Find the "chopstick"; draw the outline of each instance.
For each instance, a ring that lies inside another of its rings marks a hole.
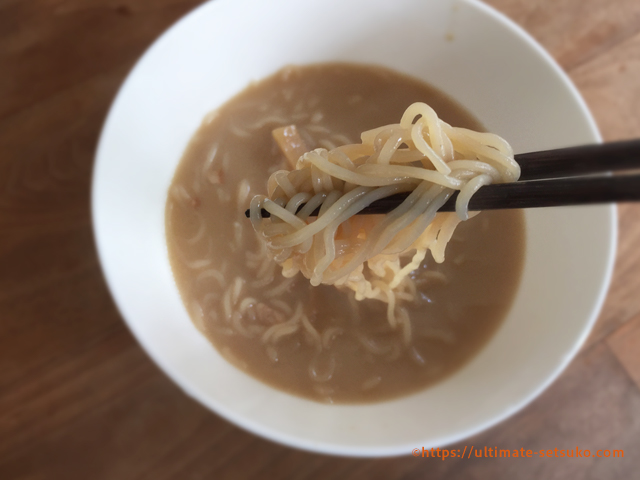
[[[640,175],[623,175],[612,177],[598,177],[570,178],[490,185],[481,188],[471,199],[469,203],[469,211],[565,206],[640,200]],[[379,214],[386,213],[394,209],[407,198],[408,194],[399,194],[379,200],[363,210],[358,214]],[[443,212],[455,212],[455,204],[458,194],[457,190],[438,211]]]
[[[531,208],[631,201],[640,201],[640,174],[611,176],[610,172],[628,170],[640,170],[640,139],[628,141],[566,148],[521,154],[516,155],[515,159],[521,165],[521,176],[518,182],[485,186],[475,193],[469,204],[469,210],[474,211],[481,210]],[[378,200],[358,213],[361,214],[381,214],[390,212],[406,199],[409,193],[402,193]],[[459,192],[455,192],[438,211],[445,212],[455,211],[455,202]],[[269,213],[262,209],[262,217],[268,217]],[[310,215],[318,215],[318,209]],[[245,214],[249,218],[249,209]]]
[[[632,169],[640,169],[640,139],[633,140],[581,146],[534,152],[515,155],[515,159],[521,167],[521,174],[519,182],[532,180],[576,176],[613,171],[618,171]]]

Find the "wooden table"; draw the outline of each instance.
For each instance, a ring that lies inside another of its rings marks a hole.
[[[618,259],[612,286],[601,317],[585,347],[558,381],[526,409],[504,423],[460,445],[495,446],[506,449],[624,449],[625,458],[423,459],[410,456],[374,460],[337,458],[298,451],[268,442],[233,426],[189,399],[153,364],[130,335],[114,305],[101,274],[92,237],[89,206],[90,178],[96,141],[110,102],[134,61],[161,31],[197,4],[199,0],[0,0],[0,479],[267,479],[272,478],[331,479],[377,478],[384,479],[462,478],[469,479],[638,479],[640,459],[640,205],[621,205]],[[494,5],[532,33],[567,70],[587,100],[607,140],[640,137],[640,8],[639,0],[491,0]]]

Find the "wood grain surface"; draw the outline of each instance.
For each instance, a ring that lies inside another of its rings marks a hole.
[[[115,308],[100,271],[91,230],[89,203],[91,170],[97,139],[110,102],[133,63],[162,31],[197,4],[198,0],[0,0],[0,479],[121,479],[445,479],[633,479],[640,470],[640,205],[621,205],[618,257],[612,287],[599,320],[589,340],[563,375],[529,407],[500,425],[461,444],[516,449],[624,449],[625,458],[501,459],[484,458],[439,460],[405,457],[378,459],[349,459],[312,454],[280,446],[238,429],[192,401],[162,374],[132,338]],[[590,106],[606,140],[640,137],[640,2],[636,0],[490,0],[492,4],[533,34],[569,73]]]

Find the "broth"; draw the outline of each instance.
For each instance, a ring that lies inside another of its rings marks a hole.
[[[382,68],[342,64],[327,64],[302,67],[289,67],[251,86],[209,116],[194,135],[175,173],[166,210],[168,251],[177,286],[194,323],[230,363],[261,380],[287,392],[320,401],[346,403],[379,401],[412,393],[440,381],[464,365],[487,343],[507,313],[518,287],[524,256],[524,217],[521,211],[485,212],[459,226],[447,248],[445,263],[437,264],[430,255],[412,275],[419,292],[416,302],[403,304],[411,316],[412,340],[408,347],[401,344],[401,332],[390,327],[386,314],[387,304],[376,300],[355,301],[353,292],[324,285],[313,287],[300,273],[291,279],[284,278],[243,214],[253,194],[265,194],[268,175],[289,166],[273,141],[271,130],[294,123],[309,146],[331,149],[338,145],[357,142],[362,131],[398,121],[406,107],[419,100],[432,106],[445,121],[455,126],[483,130],[479,122],[447,96],[420,81]],[[277,330],[270,328],[303,311],[302,326]],[[271,271],[267,282],[255,280]]]

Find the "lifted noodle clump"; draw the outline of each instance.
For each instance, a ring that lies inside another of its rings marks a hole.
[[[276,262],[282,266],[284,277],[292,277],[299,271],[315,285],[328,284],[354,290],[356,300],[371,298],[388,303],[388,318],[392,326],[409,327],[407,312],[399,306],[399,300],[412,300],[416,290],[409,274],[420,265],[429,249],[437,262],[443,262],[445,248],[459,222],[469,218],[468,203],[473,194],[484,185],[517,181],[521,172],[510,145],[497,135],[453,127],[439,119],[434,110],[424,103],[414,103],[404,113],[399,124],[390,124],[361,134],[362,143],[340,146],[331,150],[319,148],[301,155],[293,171],[276,171],[268,180],[268,196],[255,196],[251,203],[251,222]],[[411,192],[406,200],[387,215],[355,215],[376,200],[401,192]],[[460,191],[456,203],[456,213],[436,213],[456,189]],[[320,210],[318,217],[308,216],[319,206]],[[268,211],[271,218],[262,218],[261,209]]]

